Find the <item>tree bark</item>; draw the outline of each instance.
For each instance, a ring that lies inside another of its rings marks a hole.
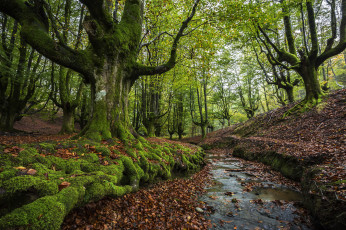
[[[298,71],[297,71],[303,79],[306,92],[306,96],[304,100],[308,102],[309,101],[318,101],[323,94],[321,90],[320,84],[319,84],[317,71],[315,67],[316,66],[311,63],[304,63],[306,64],[302,64]]]
[[[294,102],[294,98],[293,87],[286,87],[285,90],[288,97],[288,99],[289,103],[293,103]]]
[[[46,21],[42,21],[36,13],[21,0],[3,0],[0,5],[0,11],[13,17],[22,25],[21,32],[23,38],[39,52],[59,64],[72,69],[81,74],[86,82],[91,84],[91,102],[92,108],[90,121],[80,134],[96,140],[107,139],[113,136],[118,137],[123,140],[133,137],[131,133],[135,134],[131,126],[128,114],[128,95],[132,85],[140,76],[161,74],[170,70],[175,66],[179,41],[184,35],[184,31],[196,13],[199,0],[195,1],[189,15],[183,23],[174,38],[169,59],[166,63],[152,67],[137,63],[138,49],[141,45],[143,21],[143,14],[144,0],[126,0],[121,19],[119,23],[114,22],[109,6],[105,1],[79,0],[89,9],[89,14],[85,18],[83,25],[87,33],[90,44],[85,50],[77,51],[68,46],[59,36],[58,31],[54,30],[59,42],[52,39],[48,30]],[[49,17],[53,13],[45,8]],[[51,17],[51,22],[55,19]]]
[[[1,131],[10,132],[14,130],[13,126],[14,126],[16,114],[15,112],[9,110],[9,111],[5,112],[7,113],[1,114],[0,121],[0,129]]]
[[[74,109],[66,108],[64,109],[63,110],[63,121],[61,129],[59,133],[62,134],[70,134],[75,132],[74,119]]]
[[[123,64],[116,62],[114,63],[110,62],[105,64],[101,70],[95,72],[99,73],[94,77],[96,81],[91,84],[91,96],[92,106],[91,117],[89,122],[82,132],[82,135],[95,140],[108,139],[114,136],[118,137],[123,140],[127,140],[132,137],[133,131],[130,121],[128,111],[128,96],[133,83],[128,76],[130,73],[126,71]]]
[[[207,125],[206,124],[204,125],[200,125],[202,137],[202,139],[206,138],[207,130],[206,132]]]

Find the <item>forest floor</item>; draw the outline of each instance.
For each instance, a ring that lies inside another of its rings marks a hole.
[[[218,145],[229,137],[241,139],[249,150],[254,151],[269,149],[294,156],[301,161],[314,162],[324,170],[315,178],[316,182],[338,182],[327,188],[334,191],[338,199],[346,200],[345,170],[346,160],[345,154],[346,150],[346,90],[341,90],[330,94],[326,101],[314,109],[300,116],[292,116],[282,120],[282,116],[292,105],[277,109],[260,115],[244,124],[239,124],[208,134],[207,138],[203,140],[198,137],[188,138],[183,141],[190,143],[214,146],[211,152],[226,156],[232,154],[232,148],[217,147]],[[210,164],[201,171],[195,174],[190,178],[179,178],[160,182],[151,186],[117,199],[106,198],[78,209],[73,210],[65,219],[62,229],[129,229],[206,229],[212,226],[210,221],[196,208],[200,208],[206,213],[210,213],[210,208],[197,199],[204,192],[207,185],[211,183]],[[57,135],[60,128],[60,122],[45,121],[37,117],[27,117],[16,124],[15,128],[26,132],[8,133],[0,133],[0,144],[8,146],[26,143],[63,140],[67,139],[71,135]],[[299,189],[299,183],[288,180],[261,163],[247,162],[245,163],[252,166],[252,174],[259,178],[290,186]],[[164,139],[155,138],[148,141],[161,142],[172,142]],[[251,190],[253,185],[249,185],[244,189]]]
[[[273,110],[255,117],[242,124],[238,124],[208,134],[206,138],[195,137],[184,139],[185,142],[196,144],[215,153],[221,153],[228,156],[239,155],[247,159],[262,160],[268,154],[275,153],[275,158],[266,163],[274,166],[277,158],[286,159],[303,168],[300,180],[304,197],[304,204],[308,207],[319,224],[328,229],[343,229],[346,225],[345,217],[346,191],[346,90],[339,90],[330,93],[321,104],[302,114],[289,116],[283,119],[284,113],[295,105],[290,105]],[[279,171],[285,170],[277,166]],[[265,170],[261,170],[262,177]]]
[[[173,175],[174,180],[162,181],[146,187],[137,192],[128,194],[118,198],[105,198],[97,202],[90,203],[83,207],[74,210],[66,217],[61,229],[169,229],[208,229],[210,226],[210,221],[206,220],[203,213],[196,211],[196,208],[202,206],[197,199],[205,191],[204,189],[210,180],[209,171],[209,167],[207,166],[199,172],[193,175]],[[38,115],[31,117],[25,117],[19,122],[17,122],[15,127],[16,131],[11,133],[0,132],[0,143],[5,149],[5,153],[9,153],[16,154],[20,149],[19,145],[31,143],[40,143],[50,141],[64,141],[75,135],[58,135],[61,125],[61,117],[54,121],[47,120]],[[158,138],[146,138],[151,143],[162,144],[167,143],[172,144],[176,143],[193,149],[195,146],[185,143]],[[59,150],[60,157],[64,159],[71,158],[69,149],[63,150]],[[125,154],[122,144],[118,150],[123,154]]]
[[[19,121],[15,123],[14,128],[16,132],[0,132],[0,143],[4,145],[10,145],[28,143],[50,141],[55,141],[64,140],[70,138],[75,134],[69,135],[60,135],[58,134],[61,128],[62,122],[62,116],[58,116],[57,118],[53,120],[44,118],[43,114],[36,114],[36,115],[24,117]],[[76,127],[78,131],[78,126],[76,123]]]
[[[298,116],[294,115],[282,120],[283,114],[294,105],[282,107],[257,116],[243,124],[238,124],[208,134],[204,141],[199,137],[195,137],[184,139],[185,142],[197,144],[202,146],[205,145],[216,146],[229,138],[240,139],[248,150],[252,152],[257,152],[267,150],[272,150],[287,155],[293,156],[299,160],[308,164],[314,164],[323,169],[319,175],[315,178],[316,182],[328,182],[334,185],[328,188],[335,192],[339,199],[346,200],[346,167],[346,90],[339,90],[330,93],[324,102],[311,110]],[[216,148],[212,151],[225,151],[229,154],[232,154],[232,148]]]

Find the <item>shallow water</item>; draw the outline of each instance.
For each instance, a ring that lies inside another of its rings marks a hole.
[[[211,187],[207,189],[207,193],[200,198],[200,201],[205,203],[206,210],[209,210],[210,215],[206,217],[211,220],[213,225],[213,229],[305,229],[314,229],[304,224],[304,217],[296,213],[295,202],[301,201],[302,197],[300,193],[289,188],[267,181],[262,181],[242,171],[245,167],[241,162],[234,158],[209,154],[207,158],[212,163],[213,167],[211,171],[215,184]],[[253,191],[249,192],[244,191],[244,185],[249,182],[256,182],[260,184]]]

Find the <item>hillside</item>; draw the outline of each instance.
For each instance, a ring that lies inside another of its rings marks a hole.
[[[198,137],[185,139],[184,141],[197,144],[213,151],[220,151],[249,160],[257,161],[267,164],[287,177],[301,182],[303,193],[305,197],[305,204],[324,228],[343,228],[345,224],[346,184],[345,185],[346,171],[345,167],[346,163],[346,90],[338,90],[330,93],[321,104],[309,111],[299,115],[295,115],[282,119],[283,114],[294,105],[286,106],[255,117],[242,124],[237,124],[225,129],[219,130],[208,134],[206,139],[202,140]]]

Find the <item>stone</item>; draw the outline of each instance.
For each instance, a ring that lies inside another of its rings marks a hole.
[[[199,208],[201,207],[196,207],[196,209],[195,210],[200,213],[203,213],[204,212],[203,209]]]

